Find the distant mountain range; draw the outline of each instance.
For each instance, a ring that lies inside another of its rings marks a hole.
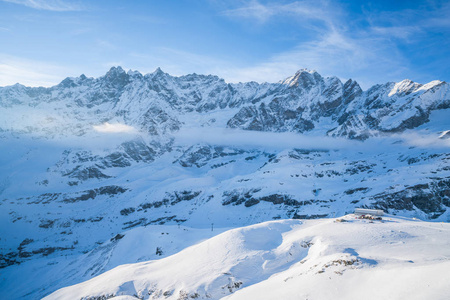
[[[147,75],[134,71],[126,72],[120,67],[113,67],[102,77],[95,79],[82,75],[76,78],[67,78],[52,88],[29,88],[18,84],[0,88],[0,106],[16,116],[19,107],[25,107],[36,112],[46,111],[49,118],[44,122],[3,119],[1,130],[17,133],[31,133],[44,136],[66,134],[84,135],[92,125],[104,121],[125,123],[152,135],[162,135],[190,126],[204,126],[218,118],[210,118],[207,114],[219,114],[220,119],[227,122],[217,126],[252,130],[282,132],[286,131],[300,133],[322,131],[328,136],[349,138],[362,140],[385,133],[399,132],[417,127],[428,122],[432,111],[450,108],[449,84],[441,81],[433,81],[424,85],[407,80],[397,83],[391,82],[374,86],[364,92],[355,80],[350,79],[343,84],[337,77],[323,77],[316,72],[302,69],[293,76],[278,83],[250,83],[228,84],[217,76],[192,74],[175,78],[159,69]],[[191,124],[185,119],[195,115],[197,123]],[[58,115],[52,118],[51,113]]]

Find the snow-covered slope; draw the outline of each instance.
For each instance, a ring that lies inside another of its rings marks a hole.
[[[231,230],[165,258],[141,263],[123,265],[85,282],[58,290],[44,299],[97,299],[126,295],[134,299],[239,299],[357,299],[363,296],[368,299],[447,299],[450,292],[448,281],[450,274],[450,224],[434,223],[387,217],[383,222],[354,219],[354,215],[347,215],[338,222],[334,219],[301,221],[297,220],[273,221]]]
[[[68,78],[52,88],[30,88],[18,84],[0,89],[0,267],[8,279],[0,282],[0,290],[7,290],[9,298],[29,296],[33,299],[49,293],[58,287],[84,280],[118,265],[120,261],[102,262],[95,272],[80,272],[74,267],[69,280],[60,281],[43,276],[32,284],[17,285],[20,275],[38,267],[48,273],[61,272],[64,258],[74,266],[80,266],[77,259],[127,230],[158,226],[184,226],[190,230],[239,227],[277,219],[312,219],[338,216],[353,212],[355,207],[373,207],[397,215],[441,222],[450,220],[449,84],[437,80],[424,85],[408,81],[377,85],[364,92],[353,79],[343,83],[337,77],[324,77],[314,71],[301,70],[291,77],[277,83],[250,83],[229,84],[216,76],[191,74],[177,78],[159,70],[146,75],[116,67],[100,78]],[[193,239],[177,246],[176,251],[194,243]],[[149,255],[141,254],[126,262],[131,263]],[[87,264],[99,265],[95,260],[85,260]]]

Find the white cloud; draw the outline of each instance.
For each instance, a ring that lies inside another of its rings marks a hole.
[[[267,132],[222,128],[202,128],[183,128],[178,132],[174,134],[175,144],[181,146],[190,146],[196,144],[203,144],[251,149],[281,150],[294,148],[301,149],[330,150],[338,150],[353,151],[371,153],[384,152],[391,148],[401,150],[412,146],[425,149],[430,148],[450,148],[450,139],[440,139],[437,134],[411,133],[395,134],[382,137],[374,137],[363,142],[342,138],[337,138],[325,136],[315,136],[300,134],[289,132]],[[400,145],[397,141],[401,141]]]
[[[320,137],[303,135],[289,132],[280,133],[274,132],[266,132],[219,128],[184,128],[177,132],[174,136],[177,144],[187,146],[200,143],[225,146],[248,148],[283,149],[292,148],[315,149],[324,149],[322,150],[349,148],[363,144],[360,142],[344,139],[328,137]]]
[[[273,17],[280,16],[284,17],[289,16],[297,18],[298,22],[302,23],[308,20],[320,20],[327,24],[331,25],[336,17],[340,16],[341,10],[339,7],[326,0],[308,1],[297,1],[285,4],[275,3],[263,4],[256,0],[252,0],[247,2],[241,7],[226,10],[222,12],[223,15],[234,18],[254,19],[260,23],[264,23],[268,21]]]
[[[26,6],[34,9],[43,10],[63,12],[64,11],[78,11],[83,10],[82,6],[78,4],[66,1],[58,0],[1,0],[1,1],[13,3]]]
[[[312,38],[298,41],[297,45],[289,50],[277,53],[266,59],[252,66],[245,66],[237,68],[225,68],[220,75],[233,82],[254,80],[259,82],[266,81],[277,81],[291,75],[299,68],[305,68],[315,69],[323,75],[334,75],[339,77],[356,79],[365,90],[374,84],[389,81],[400,81],[407,77],[416,77],[421,78],[422,74],[413,70],[414,63],[409,61],[408,57],[404,55],[399,45],[402,44],[420,41],[431,28],[447,28],[450,24],[448,16],[450,9],[450,4],[445,4],[438,7],[432,7],[391,11],[374,12],[363,9],[364,13],[356,20],[338,2],[322,1],[296,1],[289,3],[262,3],[254,0],[240,2],[240,7],[225,10],[222,15],[245,22],[252,21],[257,24],[270,26],[270,22],[274,23],[289,18],[294,26],[300,31],[308,32]],[[360,26],[363,22],[367,22],[367,26]]]
[[[372,28],[371,26],[372,33],[379,36],[383,36],[387,38],[391,37],[401,39],[408,41],[412,38],[417,34],[423,32],[423,28],[422,30],[419,26],[391,26],[387,27],[373,26]]]
[[[261,4],[257,1],[252,1],[246,5],[246,6],[234,9],[227,10],[221,13],[224,15],[231,17],[253,18],[261,22],[265,22],[271,17],[276,14],[280,7],[268,7]]]
[[[332,75],[344,78],[352,78],[357,80],[365,90],[374,84],[387,81],[391,78],[402,79],[400,74],[405,73],[407,62],[393,49],[376,46],[381,40],[366,38],[354,39],[337,30],[332,30],[318,36],[316,40],[302,43],[288,51],[276,54],[265,61],[253,66],[238,68],[226,68],[218,70],[218,74],[233,82],[254,80],[260,82],[266,81],[276,82],[294,74],[298,69],[303,68],[316,69],[321,75]],[[385,78],[380,79],[381,75]],[[390,50],[389,54],[385,53]]]
[[[450,138],[444,138],[442,139],[438,136],[434,134],[424,134],[420,132],[411,132],[392,136],[392,139],[399,139],[403,141],[406,145],[421,148],[450,148]]]
[[[103,133],[136,133],[137,131],[134,127],[127,125],[118,123],[112,124],[106,122],[100,125],[94,125],[93,127],[95,131]]]
[[[96,42],[96,43],[98,47],[99,48],[107,50],[113,50],[117,49],[117,46],[110,42],[106,40],[102,39],[98,39]]]
[[[225,68],[220,75],[233,82],[242,81],[276,82],[294,74],[299,68],[306,68],[315,69],[323,75],[334,75],[343,78],[354,78],[366,89],[375,83],[380,73],[387,74],[395,70],[404,70],[404,60],[395,55],[395,51],[391,51],[388,56],[378,45],[379,41],[371,39],[366,36],[358,37],[352,37],[348,28],[348,23],[345,19],[345,12],[338,4],[327,1],[297,1],[286,4],[268,4],[264,5],[256,1],[252,1],[239,8],[225,11],[225,15],[232,17],[248,18],[266,22],[275,17],[294,17],[300,29],[315,32],[315,39],[299,41],[297,46],[287,51],[275,54],[265,61],[252,66],[237,68]],[[320,25],[314,24],[318,19]]]

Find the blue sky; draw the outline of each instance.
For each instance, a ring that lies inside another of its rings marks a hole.
[[[343,80],[354,78],[366,89],[374,84],[409,79],[422,83],[437,79],[450,81],[450,1],[333,1],[191,0],[153,0],[143,1],[107,0],[103,1],[63,0],[0,0],[0,87],[18,82],[33,86],[52,86],[66,77],[84,75],[95,77],[103,75],[112,65],[147,73],[159,68],[172,75],[195,73],[219,75],[228,82],[250,81],[275,82],[292,75],[300,68],[314,69],[324,76],[336,75]]]

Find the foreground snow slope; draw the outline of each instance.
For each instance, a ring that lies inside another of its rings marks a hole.
[[[96,243],[93,250],[86,253],[74,253],[70,255],[50,254],[2,269],[0,283],[1,299],[40,299],[60,288],[78,283],[87,280],[123,264],[127,264],[163,258],[174,254],[184,249],[214,236],[226,230],[221,228],[197,229],[183,226],[167,225],[153,225],[149,226],[133,228],[119,234],[108,240]],[[37,271],[40,276],[35,276]]]
[[[347,222],[338,222],[334,219],[273,221],[227,231],[201,243],[187,248],[177,254],[158,260],[120,266],[88,281],[58,290],[44,299],[99,299],[103,296],[118,299],[185,299],[191,298],[208,299],[329,299],[356,299],[362,296],[366,299],[447,299],[450,294],[450,223],[434,223],[398,218],[385,218],[383,222],[372,222],[357,219],[351,214],[343,218]]]

